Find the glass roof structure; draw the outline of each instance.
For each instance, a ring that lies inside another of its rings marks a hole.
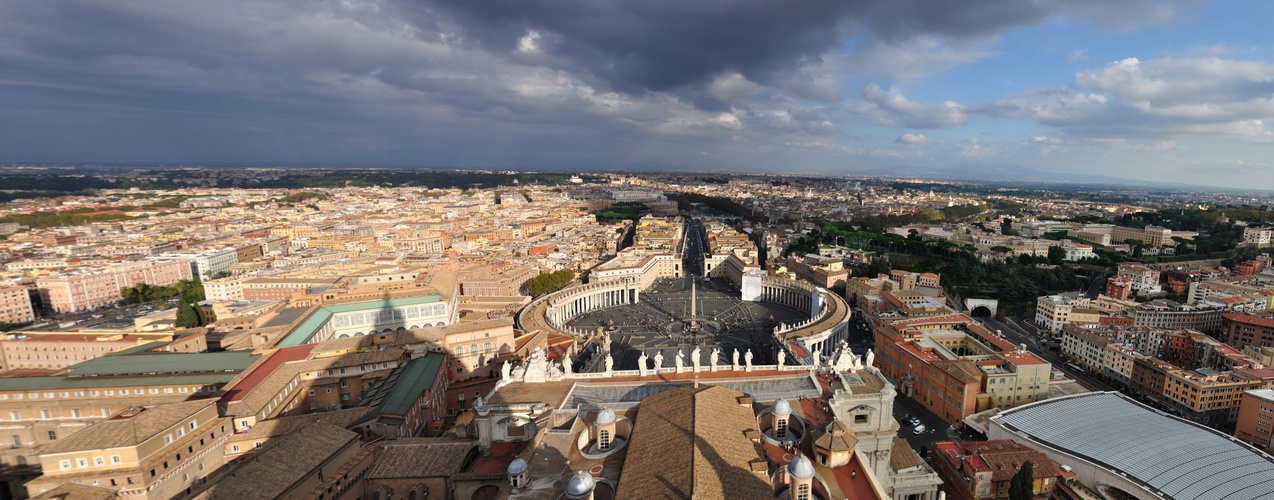
[[[1117,393],[1103,392],[1053,399],[1005,411],[992,418],[1007,429],[1125,476],[1166,498],[1179,499],[1274,499],[1274,458],[1262,453],[1232,437],[1210,428],[1158,412]]]

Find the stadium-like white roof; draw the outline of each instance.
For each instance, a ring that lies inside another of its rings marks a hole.
[[[1009,430],[1023,434],[1034,440],[1123,474],[1168,498],[1179,499],[1225,499],[1229,500],[1274,499],[1274,459],[1218,431],[1156,412],[1117,393],[1091,393],[1046,401],[1005,411],[992,418]]]

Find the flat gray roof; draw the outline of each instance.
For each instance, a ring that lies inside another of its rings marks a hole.
[[[1079,456],[1106,468],[1120,472],[1166,497],[1176,499],[1274,499],[1274,459],[1213,429],[1154,411],[1117,393],[1101,392],[1049,400],[1005,411],[992,418],[1011,430],[1073,455]]]

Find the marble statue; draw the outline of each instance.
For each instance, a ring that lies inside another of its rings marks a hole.
[[[573,362],[569,354],[564,354],[561,361],[564,374],[569,374],[573,373]]]
[[[732,365],[736,368],[739,364],[739,352],[736,347],[733,351],[733,360]]]
[[[780,370],[781,370],[785,363],[786,359],[786,349],[779,349],[778,358],[778,366]]]
[[[821,350],[815,349],[812,356],[813,358],[813,368],[816,369],[820,367],[822,358],[821,354]]]
[[[654,368],[656,372],[662,368],[663,358],[662,351],[658,351],[654,358]]]
[[[716,372],[719,358],[719,348],[714,348],[710,355],[710,365],[712,370]]]
[[[647,376],[647,362],[648,358],[647,354],[643,351],[638,360],[639,364],[639,371],[641,376]]]
[[[614,360],[612,356],[608,354],[605,359],[606,371],[608,373],[612,372],[613,368]]]
[[[694,372],[699,372],[701,367],[701,352],[700,347],[696,346],[691,353],[691,362],[693,366]]]
[[[874,366],[875,355],[871,348],[867,350],[865,364],[868,366]]]
[[[744,356],[746,365],[746,371],[752,371],[752,367],[753,353],[749,348]]]
[[[502,379],[509,379],[511,374],[512,367],[510,362],[506,360],[502,366],[501,371]]]
[[[684,372],[684,353],[679,349],[678,349],[675,359],[676,370],[678,374]]]

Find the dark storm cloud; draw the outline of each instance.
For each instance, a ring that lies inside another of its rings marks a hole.
[[[545,36],[546,49],[586,68],[590,74],[623,91],[667,91],[704,84],[725,73],[737,72],[758,83],[773,85],[793,77],[792,71],[816,62],[851,36],[875,36],[888,42],[901,42],[921,35],[952,39],[986,37],[1013,26],[1034,24],[1065,12],[1116,27],[1151,21],[1170,15],[1176,2],[1149,0],[869,0],[816,0],[796,2],[789,0],[621,0],[605,2],[594,0],[435,0],[426,3],[437,8],[420,9],[420,3],[401,0],[404,12],[422,11],[413,17],[427,26],[439,9],[452,16],[470,37],[496,51],[514,51],[522,37],[532,30]]]
[[[0,6],[0,161],[116,161],[182,158],[215,161],[320,161],[331,157],[420,162],[492,158],[499,164],[523,151],[542,163],[573,155],[583,164],[596,164],[582,152],[630,151],[635,161],[673,162],[716,146],[782,149],[786,143],[816,144],[801,138],[833,136],[846,115],[807,102],[843,100],[845,73],[824,61],[828,56],[887,44],[907,51],[905,41],[924,38],[930,53],[943,56],[942,41],[993,36],[1004,29],[1061,15],[1091,19],[1134,19],[1125,10],[1160,5],[1146,0],[1077,1],[941,0],[524,0],[227,0],[215,2],[175,0],[56,1],[17,0]],[[933,121],[934,109],[900,98],[875,102],[887,120],[918,126],[952,126],[958,113]],[[882,59],[851,59],[869,67]]]

